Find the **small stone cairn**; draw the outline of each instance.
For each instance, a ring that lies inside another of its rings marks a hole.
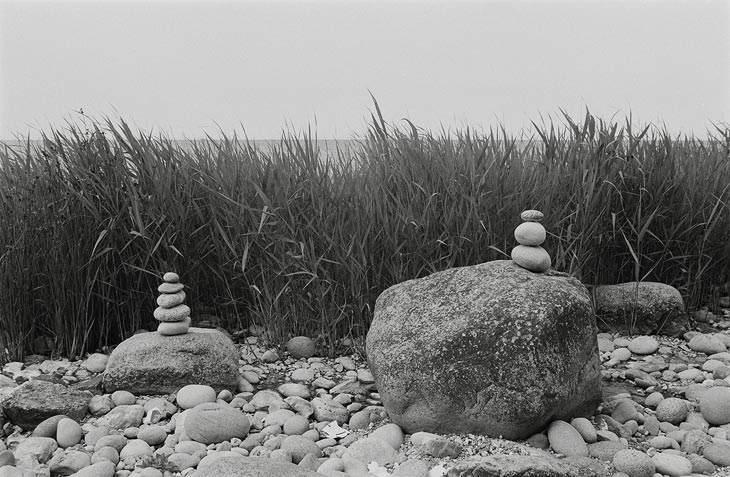
[[[514,235],[516,240],[519,244],[511,251],[511,257],[514,262],[521,267],[533,272],[540,273],[549,269],[551,265],[551,258],[547,251],[539,245],[544,243],[546,236],[546,231],[544,227],[540,222],[543,218],[544,214],[537,210],[524,210],[520,216],[523,221],[520,225],[515,228]]]
[[[160,293],[157,299],[158,306],[154,312],[154,318],[160,322],[157,330],[159,334],[167,336],[179,335],[187,333],[190,327],[191,321],[190,315],[191,311],[189,307],[183,303],[186,297],[184,290],[184,286],[179,280],[178,274],[171,272],[166,272],[163,277],[164,282],[157,288]]]

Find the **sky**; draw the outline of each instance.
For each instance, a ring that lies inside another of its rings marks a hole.
[[[189,139],[234,132],[256,139],[280,138],[283,131],[298,132],[311,128],[320,139],[351,138],[366,133],[375,98],[387,122],[405,128],[404,118],[429,131],[502,127],[516,135],[535,122],[561,121],[561,110],[580,120],[587,110],[601,118],[623,122],[629,114],[634,124],[656,123],[674,134],[705,135],[713,124],[730,123],[730,0],[504,0],[464,1],[452,0],[232,1],[66,1],[0,0],[0,140],[83,123],[85,117],[126,121],[144,131]]]

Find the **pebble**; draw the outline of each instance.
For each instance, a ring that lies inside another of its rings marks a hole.
[[[112,402],[115,406],[126,405],[132,405],[136,403],[136,398],[131,392],[124,390],[118,390],[111,394],[110,398]]]
[[[655,467],[656,472],[662,474],[674,477],[686,476],[692,473],[692,463],[685,457],[667,452],[658,452],[652,457]]]
[[[726,345],[715,336],[704,334],[698,334],[689,341],[688,346],[694,351],[701,352],[710,355],[722,352],[727,351]]]
[[[685,420],[688,413],[688,409],[686,401],[676,398],[665,398],[656,406],[656,417],[661,422],[668,422],[676,425]]]
[[[95,353],[89,355],[87,359],[84,361],[83,366],[89,371],[93,373],[100,373],[105,371],[108,360],[108,356],[105,354],[99,353]]]
[[[381,467],[394,462],[396,452],[387,442],[382,439],[370,437],[366,437],[355,441],[342,456],[349,456],[364,464],[375,462]],[[440,435],[432,439],[440,438],[443,439]]]
[[[306,336],[298,336],[290,339],[286,344],[286,350],[294,359],[307,358],[313,357],[316,351],[316,346],[313,340]]]
[[[318,457],[322,455],[321,450],[316,443],[311,440],[299,435],[292,435],[286,437],[281,443],[280,448],[289,452],[291,455],[293,463],[298,464],[306,455],[311,453]]]
[[[522,221],[529,222],[540,222],[544,218],[544,214],[539,210],[529,209],[521,212],[520,217]]]
[[[554,451],[567,457],[574,456],[581,456],[586,457],[589,455],[587,446],[579,432],[572,426],[566,422],[560,420],[556,420],[549,425],[547,434],[550,445]]]
[[[215,390],[209,385],[189,384],[179,389],[176,394],[176,404],[182,409],[191,409],[200,404],[206,402],[215,402],[217,396]]]
[[[639,336],[632,339],[629,344],[628,348],[632,353],[640,355],[647,355],[655,353],[658,349],[659,345],[658,341],[654,338],[650,336]]]
[[[724,425],[730,423],[730,388],[724,387],[712,387],[704,392],[699,400],[701,414],[709,424],[716,426]]]
[[[56,434],[56,439],[58,446],[64,449],[78,444],[81,440],[83,433],[81,426],[75,421],[69,418],[63,418],[58,423]]]
[[[597,437],[596,430],[591,422],[587,418],[583,417],[578,417],[571,420],[570,424],[577,430],[583,439],[587,443],[594,443],[597,441]]]
[[[718,442],[714,442],[704,446],[703,455],[707,460],[716,465],[721,467],[730,466],[730,445]]]
[[[640,451],[627,449],[617,451],[612,461],[615,468],[618,472],[622,472],[626,474],[630,477],[653,477],[655,470],[655,464],[651,457]]]

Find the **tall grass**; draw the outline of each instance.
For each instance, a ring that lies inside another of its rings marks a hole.
[[[513,232],[523,208],[543,209],[554,268],[567,271],[589,284],[643,280],[662,281],[678,288],[692,307],[707,303],[730,276],[730,130],[718,127],[710,138],[674,137],[652,126],[635,131],[629,118],[624,124],[606,123],[588,114],[578,123],[566,115],[561,123],[535,124],[536,133],[526,145],[497,128],[481,134],[470,130],[426,132],[409,123],[399,128],[384,122],[377,106],[369,127],[354,147],[336,157],[321,155],[315,133],[287,134],[269,151],[260,150],[244,138],[224,135],[184,147],[169,137],[133,132],[125,122],[93,121],[48,132],[41,143],[0,152],[0,327],[1,360],[17,359],[32,350],[36,337],[48,338],[59,355],[75,356],[124,339],[140,328],[153,329],[152,311],[161,274],[175,269],[188,287],[188,301],[194,310],[219,316],[221,325],[232,330],[261,324],[278,343],[295,334],[315,336],[332,352],[340,338],[362,336],[368,329],[376,296],[390,285],[447,268],[505,258],[514,244]]]

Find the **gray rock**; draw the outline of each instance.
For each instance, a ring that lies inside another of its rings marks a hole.
[[[218,443],[229,440],[234,437],[244,439],[249,432],[250,424],[248,417],[238,410],[225,404],[213,403],[203,403],[187,411],[184,423],[185,431],[191,439],[204,444]]]
[[[238,381],[238,367],[237,352],[233,343],[225,334],[219,331],[192,327],[187,333],[173,336],[163,336],[155,332],[137,334],[122,342],[110,355],[103,381],[106,391],[111,392],[121,389],[129,391],[136,395],[145,394],[164,394],[171,393],[188,384],[203,384],[213,387],[217,393],[223,389],[235,391]]]
[[[49,460],[48,465],[53,475],[71,475],[88,466],[91,464],[90,456],[84,452],[76,450],[69,450],[65,452],[56,454]]]
[[[596,286],[593,290],[595,309],[598,319],[598,327],[604,331],[619,331],[629,334],[668,334],[673,336],[680,335],[685,331],[688,320],[683,300],[678,290],[668,285],[655,282],[629,282],[615,285],[604,285]]]
[[[4,404],[5,412],[10,421],[26,430],[31,430],[37,425],[48,418],[61,414],[78,421],[82,419],[86,413],[92,394],[87,391],[77,391],[69,389],[62,385],[39,380],[31,380],[15,389]]]
[[[542,429],[553,419],[567,419],[592,413],[600,401],[600,373],[593,308],[585,287],[577,280],[556,272],[537,274],[523,269],[512,262],[503,260],[448,270],[396,285],[383,292],[377,300],[374,319],[366,339],[366,355],[382,401],[390,417],[409,434],[423,430],[440,433],[472,433],[523,439]]]
[[[573,465],[557,459],[548,455],[494,455],[468,459],[450,469],[447,474],[448,477],[570,477],[591,477],[599,475],[590,469]]]
[[[267,477],[271,476],[284,477],[321,477],[321,474],[304,469],[295,464],[279,460],[274,460],[258,457],[242,457],[226,456],[207,462],[203,459],[198,467],[196,472],[189,474],[192,477]]]

